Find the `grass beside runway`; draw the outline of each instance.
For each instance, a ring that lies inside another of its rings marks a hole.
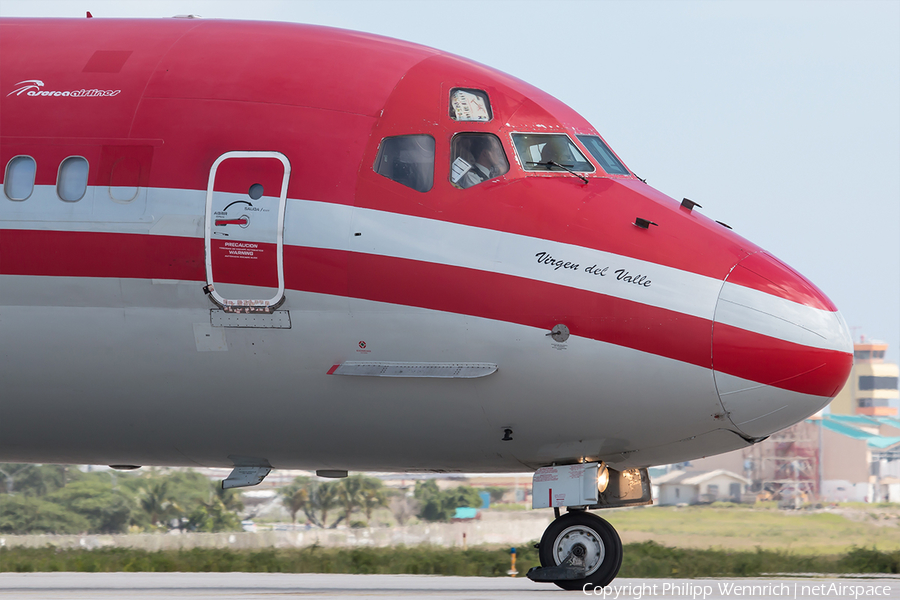
[[[155,552],[132,549],[65,550],[52,548],[0,548],[0,572],[256,572],[381,574],[425,574],[463,576],[506,576],[511,563],[508,549],[473,548],[466,550],[425,546],[381,548],[324,548],[313,546],[300,549],[270,549],[259,551],[242,551],[208,548]],[[637,578],[671,578],[758,576],[776,573],[900,573],[900,552],[858,548],[836,555],[817,555],[758,549],[752,551],[706,550],[667,547],[651,542],[626,545],[620,577]],[[521,577],[530,567],[538,565],[537,552],[531,543],[517,548],[517,568]]]
[[[760,506],[718,503],[710,506],[670,506],[602,511],[596,513],[610,522],[617,530],[625,544],[652,540],[666,546],[702,549],[710,548],[734,551],[753,551],[758,547],[768,550],[779,550],[802,555],[838,555],[846,552],[852,547],[876,547],[881,550],[900,550],[900,504],[847,504],[816,510],[780,510]]]

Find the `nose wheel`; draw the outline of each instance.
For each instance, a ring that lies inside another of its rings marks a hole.
[[[615,529],[605,520],[593,514],[582,511],[568,513],[553,521],[543,534],[539,547],[540,567],[527,575],[537,581],[549,581],[566,590],[582,590],[585,585],[603,587],[609,584],[616,577],[622,562],[622,543]]]

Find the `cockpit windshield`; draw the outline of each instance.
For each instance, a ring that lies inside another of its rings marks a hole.
[[[466,189],[509,172],[509,164],[499,138],[495,135],[487,133],[461,133],[454,136],[451,146],[451,182],[454,186]]]
[[[512,136],[515,148],[523,168],[527,171],[559,171],[592,172],[596,170],[566,134],[513,133]]]
[[[373,168],[379,174],[408,187],[420,192],[427,192],[432,188],[433,182],[435,141],[431,135],[407,135],[387,137],[382,140]]]
[[[604,142],[600,137],[589,135],[579,135],[578,138],[593,156],[607,174],[624,175],[630,175],[629,171]]]

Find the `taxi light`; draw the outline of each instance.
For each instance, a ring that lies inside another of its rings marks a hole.
[[[609,483],[609,472],[607,466],[602,461],[599,470],[598,468],[597,488],[599,493],[603,493],[606,489]]]

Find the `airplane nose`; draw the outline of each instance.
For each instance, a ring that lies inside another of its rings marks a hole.
[[[725,280],[717,302],[713,328],[712,353],[715,382],[723,405],[733,423],[747,436],[753,438],[763,437],[801,420],[823,408],[840,391],[847,379],[852,365],[852,342],[848,327],[832,302],[810,282],[786,265],[767,253],[758,252],[738,262]]]

